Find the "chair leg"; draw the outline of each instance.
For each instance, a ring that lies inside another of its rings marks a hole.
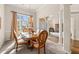
[[[46,50],[44,45],[44,54],[46,54]]]
[[[18,50],[18,44],[16,47],[16,53]]]
[[[38,54],[40,54],[40,48],[38,48]]]
[[[16,47],[16,51],[17,53],[17,49]]]

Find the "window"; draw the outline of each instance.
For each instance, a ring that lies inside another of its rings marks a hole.
[[[33,26],[33,20],[32,22],[33,18],[34,17],[30,16],[21,14],[17,14],[17,18],[18,26],[18,30],[19,32],[23,31],[24,28],[28,28]],[[30,22],[30,20],[31,20],[31,21]]]

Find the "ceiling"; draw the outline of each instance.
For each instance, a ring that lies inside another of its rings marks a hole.
[[[10,6],[18,7],[21,8],[25,9],[36,10],[42,7],[43,6],[47,5],[45,4],[10,4]]]
[[[8,4],[8,5],[20,8],[25,9],[37,11],[38,9],[44,6],[48,5],[50,4]],[[71,12],[78,11],[79,11],[79,4],[72,4],[71,7]],[[57,7],[56,4],[52,4],[53,9],[55,7]]]

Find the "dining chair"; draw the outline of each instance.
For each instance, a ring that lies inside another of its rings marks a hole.
[[[14,39],[15,43],[16,53],[18,51],[19,45],[26,44],[27,44],[27,41],[24,40],[20,38],[18,38],[17,34],[14,30],[13,35],[14,33],[14,37],[15,41]]]
[[[38,37],[36,41],[37,42],[33,41],[32,42],[33,47],[37,49],[38,50],[38,54],[40,54],[40,49],[43,48],[44,48],[44,53],[46,53],[45,48],[45,44],[48,36],[48,32],[46,30],[42,30],[44,31],[40,32]]]

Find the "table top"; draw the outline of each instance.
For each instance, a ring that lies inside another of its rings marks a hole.
[[[21,39],[35,39],[39,36],[36,34],[29,33],[31,34],[24,32],[23,34],[23,32],[16,38]]]

